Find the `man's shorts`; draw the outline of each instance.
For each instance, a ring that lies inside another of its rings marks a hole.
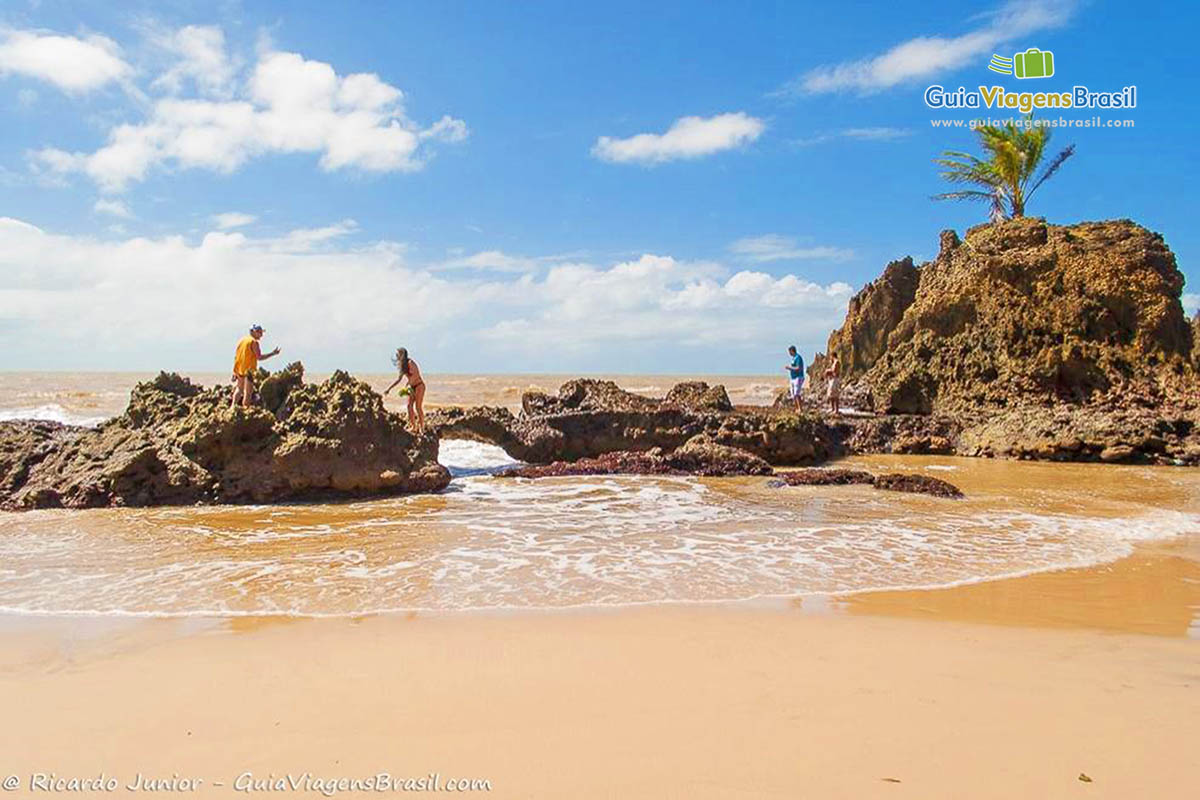
[[[790,397],[794,399],[800,397],[803,385],[804,379],[803,377],[799,377],[795,378],[790,378]]]

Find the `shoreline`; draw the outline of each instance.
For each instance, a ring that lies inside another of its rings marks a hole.
[[[400,608],[349,613],[220,612],[143,613],[103,611],[71,612],[0,609],[0,632],[95,625],[135,627],[139,624],[193,626],[211,630],[256,623],[319,622],[420,619],[591,618],[659,610],[669,613],[791,614],[839,618],[859,616],[912,619],[1034,629],[1070,629],[1200,640],[1200,535],[1139,542],[1130,554],[1096,564],[1035,569],[1018,574],[975,579],[938,586],[919,587],[869,588],[833,593],[819,592],[791,595],[772,595],[726,600],[675,600],[553,606],[501,606],[462,608]]]
[[[778,602],[702,603],[536,611],[403,613],[334,618],[248,616],[215,618],[0,617],[0,706],[8,711],[4,769],[27,780],[36,772],[80,780],[102,774],[126,785],[142,778],[193,782],[186,794],[204,797],[243,796],[237,780],[359,780],[374,776],[486,779],[489,797],[656,798],[971,798],[1185,796],[1200,790],[1200,777],[1184,769],[1199,733],[1200,537],[1140,543],[1131,555],[1106,564],[943,589],[813,596]]]
[[[1006,627],[959,622],[704,608],[641,608],[603,614],[232,620],[225,630],[96,630],[92,639],[52,641],[35,632],[7,635],[0,646],[0,703],[8,710],[5,769],[12,774],[53,773],[61,778],[115,775],[124,785],[141,776],[194,780],[196,796],[232,796],[237,776],[311,775],[324,780],[374,775],[466,777],[490,781],[492,797],[654,798],[869,797],[1066,797],[1083,790],[1093,797],[1185,796],[1200,787],[1200,778],[1177,767],[1189,759],[1200,724],[1195,642],[1156,636]],[[1135,735],[1153,729],[1153,746]]]

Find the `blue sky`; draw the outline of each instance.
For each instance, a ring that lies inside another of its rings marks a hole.
[[[939,230],[983,222],[985,207],[929,201],[943,187],[930,160],[943,148],[971,148],[969,131],[931,128],[930,118],[970,115],[930,110],[921,99],[928,84],[1025,90],[1138,86],[1138,108],[1101,114],[1136,121],[1133,129],[1059,130],[1054,145],[1077,144],[1077,155],[1035,197],[1028,210],[1060,223],[1126,216],[1164,234],[1192,288],[1200,238],[1193,220],[1197,113],[1182,80],[1195,75],[1190,38],[1200,15],[1193,5],[1107,2],[893,3],[557,3],[42,3],[6,3],[0,26],[0,215],[0,369],[225,369],[244,326],[261,321],[269,342],[315,369],[386,370],[389,350],[403,343],[433,372],[776,372],[789,342],[810,357],[841,319],[848,297],[896,257],[932,257]],[[1056,78],[1025,82],[986,71],[989,57],[1035,46],[1055,52]]]

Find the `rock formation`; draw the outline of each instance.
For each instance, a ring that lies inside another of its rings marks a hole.
[[[844,325],[831,333],[826,352],[815,357],[809,369],[809,377],[805,386],[805,394],[819,403],[825,400],[826,384],[822,376],[831,356],[838,355],[843,380],[842,399],[847,407],[870,409],[873,403],[867,384],[853,379],[868,371],[887,350],[889,336],[899,324],[905,312],[912,305],[919,284],[920,270],[914,265],[911,256],[888,264],[880,277],[867,285],[850,300]]]
[[[852,300],[845,323],[829,337],[828,352],[840,355],[847,401],[888,416],[855,426],[845,438],[850,451],[939,452],[1024,458],[1187,463],[1200,462],[1200,440],[1193,431],[1200,404],[1195,337],[1200,334],[1200,320],[1188,321],[1179,302],[1184,279],[1162,237],[1126,220],[1060,226],[1025,218],[971,228],[962,241],[953,231],[942,232],[938,257],[916,268],[909,260],[895,262]],[[812,373],[818,374],[827,356],[815,358]]]
[[[303,367],[298,363],[270,376],[260,374],[260,407],[230,409],[230,387],[203,388],[175,374],[163,374],[134,388],[126,413],[93,429],[29,422],[0,424],[0,504],[8,508],[127,506],[206,503],[243,503],[390,495],[438,490],[449,484],[449,472],[437,462],[437,437],[410,435],[399,416],[383,409],[382,398],[366,384],[338,371],[320,385],[303,384]]]
[[[881,490],[929,494],[934,496],[950,498],[960,498],[964,495],[959,488],[948,482],[940,479],[918,474],[902,473],[892,473],[876,475],[864,470],[848,469],[831,469],[811,468],[780,473],[779,478],[785,485],[816,485],[820,486],[860,484],[871,485]]]
[[[961,242],[951,230],[943,233],[938,257],[916,269],[909,260],[893,263],[852,301],[845,325],[831,335],[827,349],[840,355],[846,384],[858,384],[871,396],[875,411],[918,414],[1034,402],[1090,403],[1110,392],[1134,391],[1158,401],[1191,379],[1191,331],[1179,301],[1184,279],[1162,237],[1126,220],[1056,227],[1040,219],[1024,218],[972,228]]]
[[[660,448],[634,452],[628,451],[609,452],[596,457],[509,469],[499,473],[499,477],[538,478],[577,475],[620,474],[665,475],[696,475],[712,477],[742,475],[767,475],[772,473],[772,468],[766,461],[744,450],[719,444],[705,435],[697,435],[673,451],[665,452]]]
[[[524,394],[519,418],[505,409],[490,407],[436,410],[427,416],[429,427],[443,437],[471,439],[495,444],[519,460],[537,464],[592,458],[620,451],[647,451],[655,447],[670,453],[700,434],[717,444],[742,449],[772,464],[801,465],[821,462],[843,452],[834,432],[815,415],[800,416],[759,407],[733,408],[723,387],[696,383],[679,384],[661,401],[624,391],[611,381],[583,379],[566,382],[555,396],[534,392]]]

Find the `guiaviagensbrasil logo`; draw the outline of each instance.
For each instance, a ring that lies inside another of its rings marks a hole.
[[[1026,114],[1042,109],[1129,109],[1137,107],[1137,85],[1128,85],[1116,91],[1094,91],[1086,85],[1075,84],[1068,87],[1038,86],[1039,91],[1010,90],[1000,85],[979,85],[973,90],[962,85],[952,90],[938,84],[928,86],[923,96],[927,107],[938,109],[1010,109]],[[993,54],[987,65],[989,71],[1021,79],[1035,79],[1050,78],[1056,76],[1056,60],[1053,52],[1031,47],[1010,57]]]
[[[1010,58],[993,53],[988,69],[994,72],[1014,76],[1019,79],[1048,78],[1055,74],[1054,56],[1051,51],[1044,51],[1037,48],[1030,48],[1022,53],[1016,53]]]

